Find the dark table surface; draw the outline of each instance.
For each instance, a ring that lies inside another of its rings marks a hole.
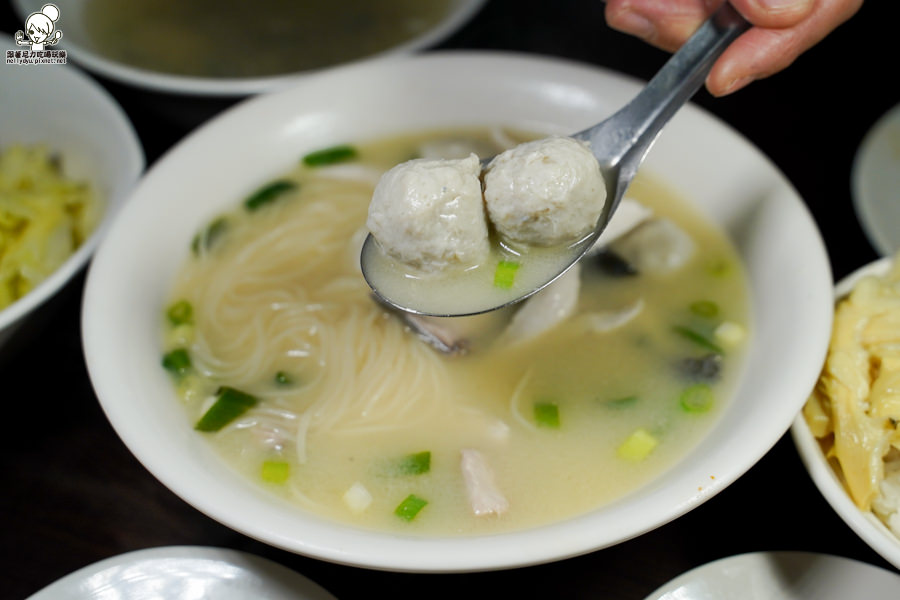
[[[689,514],[630,541],[579,557],[534,567],[474,574],[420,575],[379,572],[326,563],[273,548],[235,532],[195,510],[158,482],[130,453],[107,422],[91,387],[82,356],[79,321],[82,275],[67,288],[52,311],[0,359],[0,400],[5,411],[0,438],[0,480],[5,486],[0,498],[0,598],[24,598],[66,574],[96,561],[132,550],[171,545],[195,545],[231,548],[264,556],[306,575],[342,599],[389,595],[391,599],[488,595],[641,599],[665,582],[691,568],[722,557],[754,551],[795,550],[836,554],[895,570],[866,545],[832,511],[808,477],[788,433],[742,478]],[[826,242],[836,279],[876,257],[852,209],[849,176],[855,151],[869,127],[899,100],[896,82],[898,53],[889,0],[868,0],[861,12],[784,72],[721,100],[700,91],[694,101],[732,125],[765,152],[794,184],[810,208]],[[574,59],[649,79],[667,55],[606,27],[601,1],[490,0],[471,22],[439,47],[513,50]],[[140,94],[102,81],[122,104],[141,138],[149,164],[188,133],[190,128],[160,116]],[[12,34],[23,26],[6,3],[0,6],[0,29]]]

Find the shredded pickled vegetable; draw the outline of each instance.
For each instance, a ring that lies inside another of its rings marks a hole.
[[[87,182],[72,180],[64,175],[58,159],[46,147],[13,145],[0,153],[0,310],[26,294],[58,268],[88,237],[99,219],[99,204],[96,195]]]
[[[859,281],[849,295],[838,301],[828,356],[819,380],[803,411],[811,431],[820,441],[828,457],[835,463],[849,493],[858,507],[863,510],[877,509],[886,500],[883,496],[886,467],[900,460],[900,260],[895,260],[892,270],[883,277],[868,276]],[[890,515],[878,514],[888,523]]]

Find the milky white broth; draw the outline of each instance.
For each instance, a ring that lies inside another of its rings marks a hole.
[[[687,412],[678,404],[682,392],[694,383],[679,367],[684,359],[706,357],[709,351],[673,331],[679,325],[710,334],[724,320],[748,327],[747,285],[738,257],[724,234],[664,183],[642,172],[628,194],[679,224],[698,247],[688,264],[671,274],[615,277],[584,263],[577,313],[534,341],[508,345],[499,334],[514,309],[482,316],[484,334],[472,338],[468,355],[444,356],[412,334],[401,319],[375,303],[357,265],[369,200],[379,173],[417,154],[423,142],[443,137],[467,137],[488,151],[499,152],[487,130],[413,134],[357,146],[358,158],[340,165],[315,168],[300,166],[283,177],[296,186],[252,213],[237,205],[209,248],[187,253],[169,302],[189,301],[193,309],[192,325],[166,325],[162,352],[184,347],[193,362],[188,375],[174,379],[192,425],[206,412],[215,389],[224,384],[255,396],[260,402],[218,432],[194,432],[207,439],[248,482],[316,514],[366,528],[418,534],[481,534],[527,528],[571,517],[610,503],[647,483],[683,458],[710,429],[731,393],[742,358],[742,345],[724,350],[719,378],[710,384],[715,401],[706,412]],[[460,470],[461,449],[478,449],[494,471],[496,484],[510,505],[503,515],[474,516]],[[640,315],[616,331],[588,332],[585,313],[621,309],[641,297],[646,305]],[[659,444],[644,458],[630,461],[616,451],[638,427],[648,431]],[[397,473],[397,460],[425,450],[431,453],[430,471],[419,475]],[[371,504],[357,515],[342,498],[358,482],[372,495]],[[428,502],[412,520],[399,519],[394,510],[411,493]],[[536,423],[534,404],[556,404],[559,417],[558,429]],[[265,481],[260,472],[265,461],[288,465],[286,480]],[[699,301],[718,306],[715,317],[694,315],[688,307]],[[276,373],[292,382],[278,384]]]

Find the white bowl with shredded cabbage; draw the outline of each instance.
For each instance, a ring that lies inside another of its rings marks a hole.
[[[30,313],[63,288],[88,261],[101,236],[143,170],[144,158],[139,140],[123,111],[107,92],[71,64],[7,66],[0,71],[0,105],[4,114],[0,124],[0,344],[7,340]],[[13,38],[0,34],[0,47],[16,48]]]
[[[409,572],[462,572],[525,566],[583,554],[627,540],[677,518],[716,495],[748,470],[785,434],[814,383],[825,354],[832,311],[832,276],[821,237],[797,192],[771,162],[735,131],[695,106],[685,106],[668,126],[647,157],[646,166],[686,195],[731,238],[745,266],[749,286],[750,337],[734,389],[708,433],[673,467],[609,505],[543,526],[495,534],[438,535],[390,533],[353,526],[312,514],[255,485],[227,463],[194,428],[167,372],[161,367],[162,321],[171,287],[197,233],[246,193],[297,164],[300,158],[316,150],[412,131],[495,125],[552,133],[572,132],[598,120],[631,99],[642,83],[599,68],[555,59],[485,52],[447,52],[354,66],[312,76],[289,90],[248,100],[196,130],[149,170],[100,247],[88,275],[83,307],[83,340],[88,369],[102,408],[123,441],[150,472],[188,503],[230,528],[282,549],[343,564]]]
[[[900,333],[900,257],[887,257],[863,266],[836,284],[835,296],[838,303],[829,354],[815,391],[792,427],[792,437],[811,478],[829,504],[853,531],[888,562],[900,569],[900,419],[900,397],[896,383],[900,378],[898,364]]]

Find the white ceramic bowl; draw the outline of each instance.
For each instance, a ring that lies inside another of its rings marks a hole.
[[[883,256],[893,256],[900,248],[900,204],[897,193],[900,188],[900,153],[897,149],[900,138],[900,103],[883,114],[866,134],[854,157],[851,173],[851,189],[855,211],[872,246]]]
[[[84,6],[87,0],[53,0],[60,11],[59,30],[64,32],[58,47],[65,48],[70,54],[71,58],[91,71],[117,82],[145,90],[167,94],[213,97],[239,97],[283,88],[294,83],[302,73],[260,77],[231,78],[195,77],[162,73],[139,68],[117,61],[95,51],[90,39],[90,35],[85,23]],[[361,60],[399,56],[427,48],[445,39],[462,26],[479,11],[485,0],[452,0],[446,16],[433,27],[417,36],[380,53],[366,57]],[[46,0],[13,0],[18,15],[23,19],[32,13],[40,11]],[[254,46],[255,31],[248,31],[245,40],[224,40],[219,43],[245,45],[248,52],[259,52]]]
[[[104,218],[95,231],[65,263],[24,297],[0,311],[0,345],[28,315],[62,288],[86,263],[112,218],[144,169],[144,158],[140,143],[128,119],[115,101],[98,85],[72,65],[60,65],[6,65],[0,71],[0,148],[15,144],[43,144],[63,155],[63,168],[68,176],[89,181],[106,204]],[[0,49],[17,49],[10,36],[0,34]]]
[[[341,142],[364,140],[406,131],[466,125],[505,124],[538,131],[575,132],[611,113],[641,89],[639,82],[601,69],[549,59],[476,52],[442,53],[357,66],[309,78],[290,90],[248,101],[209,123],[183,141],[149,171],[94,260],[84,298],[83,331],[87,363],[100,401],[115,429],[139,460],[167,486],[204,513],[237,530],[278,547],[340,563],[406,571],[471,571],[532,564],[589,552],[641,534],[683,514],[715,495],[752,466],[787,430],[814,383],[825,354],[832,311],[830,270],[822,241],[802,201],[780,172],[739,134],[699,109],[688,105],[670,123],[647,158],[647,167],[695,202],[731,234],[747,266],[752,294],[753,333],[738,389],[709,435],[673,469],[621,500],[589,514],[541,528],[500,535],[453,538],[415,538],[363,531],[321,519],[275,500],[231,470],[191,427],[159,362],[160,314],[173,278],[198,227],[264,181],[286,171],[305,152]]]
[[[863,512],[854,503],[825,457],[802,415],[797,416],[791,429],[792,437],[802,459],[812,479],[826,500],[849,527],[873,549],[886,560],[900,570],[900,541],[872,512]],[[852,273],[840,281],[835,288],[835,297],[839,298],[849,293],[857,282],[864,276],[882,274],[886,273],[890,266],[891,258],[887,257],[869,264]]]

